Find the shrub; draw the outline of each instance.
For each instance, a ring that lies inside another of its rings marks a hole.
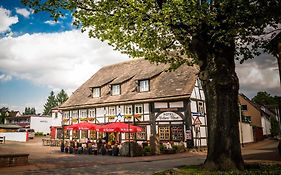
[[[36,131],[35,136],[43,136],[43,132],[37,132]]]

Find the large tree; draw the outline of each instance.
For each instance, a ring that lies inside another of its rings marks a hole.
[[[57,107],[58,104],[56,98],[55,93],[52,91],[51,90],[49,97],[48,95],[47,101],[44,106],[44,109],[43,114],[46,115],[51,115],[51,109],[55,107]]]
[[[281,0],[145,0],[69,0],[65,1],[55,0],[42,1],[38,0],[23,0],[25,4],[33,8],[35,12],[42,11],[48,11],[57,20],[66,10],[70,10],[75,19],[74,23],[85,31],[89,32],[89,36],[104,40],[117,49],[134,57],[143,57],[154,62],[170,63],[173,69],[185,63],[190,64],[197,63],[200,67],[199,77],[202,81],[205,94],[208,118],[208,155],[204,167],[210,169],[243,169],[244,164],[242,159],[239,139],[238,122],[239,117],[238,100],[239,81],[235,71],[235,57],[242,62],[259,54],[259,48],[263,48],[268,40],[275,31],[280,30],[277,25],[281,20]]]
[[[56,96],[56,98],[58,105],[60,105],[65,102],[68,98],[68,96],[66,92],[65,92],[63,88]]]

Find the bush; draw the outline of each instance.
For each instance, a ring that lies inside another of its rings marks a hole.
[[[36,131],[35,136],[43,136],[43,132],[37,132]]]
[[[135,142],[126,142],[122,143],[122,146],[120,150],[120,155],[123,156],[142,156],[143,150],[142,146]],[[130,146],[130,155],[129,152],[129,144]]]

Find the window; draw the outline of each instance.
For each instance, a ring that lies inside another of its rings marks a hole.
[[[182,141],[183,139],[183,126],[181,125],[174,125],[172,126],[171,127],[171,132],[172,140],[175,141]]]
[[[81,133],[81,138],[88,138],[88,131],[86,130],[82,130]]]
[[[198,111],[199,113],[204,114],[204,103],[202,101],[198,101],[197,105],[198,103]]]
[[[251,123],[251,116],[242,116],[242,122],[247,123]]]
[[[71,116],[73,118],[77,118],[78,116],[78,111],[76,110],[74,111],[72,111]]]
[[[243,111],[247,111],[247,105],[241,105],[241,110]]]
[[[162,140],[170,140],[170,127],[168,126],[160,126],[158,127],[159,131],[159,139]]]
[[[115,108],[113,105],[112,107],[108,107],[108,112],[107,110],[108,113],[106,114],[111,115],[116,115]]]
[[[142,104],[138,104],[136,105],[135,106],[135,114],[142,114],[143,113],[143,109]]]
[[[93,88],[93,97],[100,97],[100,88],[98,86],[97,88]]]
[[[125,105],[125,114],[132,114],[132,106],[131,105],[127,105],[126,107]]]
[[[80,118],[84,118],[87,117],[87,110],[80,110],[80,115],[79,116]]]
[[[95,116],[95,109],[89,109],[89,112],[88,117],[90,118],[94,118]]]
[[[141,80],[140,82],[139,80],[140,92],[144,92],[149,91],[149,80]]]
[[[136,139],[139,140],[146,140],[147,139],[146,132],[146,127],[144,126],[138,126],[143,128],[143,131],[141,132],[137,132],[136,135]]]
[[[120,95],[121,94],[120,91],[120,85],[119,84],[117,85],[112,85],[111,89],[112,87],[111,91],[112,89],[112,95]]]

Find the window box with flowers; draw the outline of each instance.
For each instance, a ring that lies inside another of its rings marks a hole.
[[[96,119],[92,118],[88,118],[88,121],[94,121]]]
[[[70,120],[68,118],[64,118],[63,121],[64,122],[68,122]]]
[[[88,118],[80,118],[80,121],[88,121]]]
[[[143,116],[140,114],[134,114],[134,118],[139,119]]]
[[[72,121],[74,123],[78,122],[78,119],[77,118],[73,118]]]
[[[132,119],[132,115],[125,115],[124,118],[127,119]]]
[[[108,119],[111,120],[115,119],[116,116],[114,115],[112,116],[108,116]]]

